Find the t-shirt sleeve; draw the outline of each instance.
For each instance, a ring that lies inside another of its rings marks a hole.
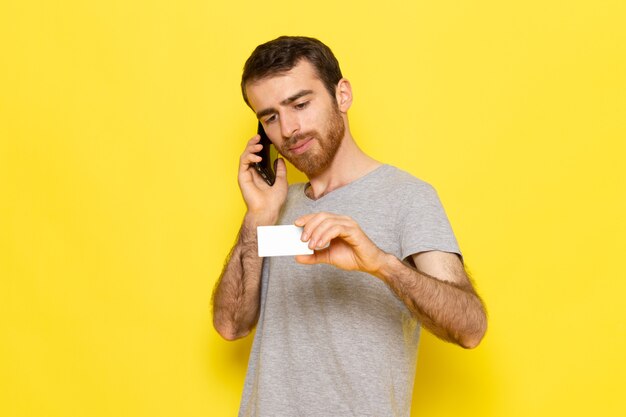
[[[402,208],[400,220],[401,246],[401,255],[403,260],[414,254],[425,251],[436,250],[455,253],[462,255],[448,219],[436,191],[430,184],[419,182],[408,187],[402,195],[400,203]]]

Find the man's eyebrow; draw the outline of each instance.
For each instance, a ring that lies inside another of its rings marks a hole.
[[[263,117],[276,112],[276,109],[272,107],[271,108],[267,108],[256,113],[257,119],[261,119]]]
[[[287,105],[300,98],[309,94],[313,94],[313,90],[302,90],[297,93],[287,98],[280,102],[281,105]],[[259,119],[265,116],[276,112],[276,109],[272,107],[273,108],[267,108],[260,111],[256,113],[257,118]]]
[[[301,90],[301,91],[284,100],[279,104],[283,105],[287,105],[300,98],[306,95],[311,94],[314,92],[311,90]]]

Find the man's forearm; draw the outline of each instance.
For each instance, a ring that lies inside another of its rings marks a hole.
[[[256,324],[259,312],[261,280],[262,258],[258,257],[257,250],[257,243],[256,228],[258,221],[248,214],[244,219],[237,241],[230,254],[213,294],[213,323],[217,331],[227,340],[234,340],[246,336]]]
[[[462,287],[450,282],[443,281],[417,270],[402,262],[397,257],[388,254],[388,261],[375,275],[385,282],[407,307],[429,331],[444,340],[455,343],[465,348],[472,348],[478,345],[486,330],[486,316],[481,300],[471,287]]]

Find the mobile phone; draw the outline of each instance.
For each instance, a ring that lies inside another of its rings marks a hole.
[[[266,134],[262,126],[261,122],[259,122],[257,132],[261,137],[260,144],[263,145],[263,149],[255,154],[262,158],[262,161],[254,164],[257,171],[271,187],[274,183],[276,178],[275,169],[275,162],[278,157],[278,152]]]

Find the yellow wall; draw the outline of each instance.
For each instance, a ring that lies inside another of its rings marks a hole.
[[[245,141],[255,133],[255,121],[239,95],[238,83],[243,63],[255,45],[285,33],[317,36],[333,48],[356,93],[350,117],[354,135],[367,153],[427,180],[437,188],[490,313],[489,333],[478,350],[466,351],[423,336],[414,394],[414,416],[625,416],[626,284],[623,262],[626,203],[626,3],[622,1],[471,1],[299,2],[121,1],[3,1],[0,5],[0,416],[16,416],[224,416],[236,414],[251,340],[226,343],[212,330],[209,304],[212,288],[232,243],[244,208],[236,183],[237,158]]]

